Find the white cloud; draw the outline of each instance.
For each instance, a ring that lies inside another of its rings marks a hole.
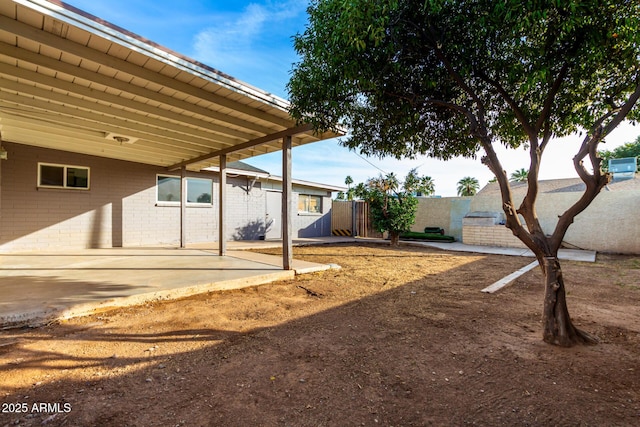
[[[248,83],[283,96],[288,77],[288,73],[295,58],[291,37],[303,29],[306,17],[307,0],[289,0],[249,4],[240,13],[226,13],[213,15],[212,24],[195,35],[192,55],[197,59]]]

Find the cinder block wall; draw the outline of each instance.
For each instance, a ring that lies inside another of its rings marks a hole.
[[[638,216],[640,211],[640,191],[611,191],[603,190],[585,211],[578,215],[564,238],[565,246],[605,252],[640,254],[640,221]],[[437,226],[444,227],[447,234],[452,235],[467,244],[512,247],[525,247],[504,225],[487,224],[483,226],[475,224],[462,225],[462,219],[468,212],[502,212],[500,197],[493,194],[489,198],[481,193],[471,198],[425,198],[420,200],[413,231],[422,231],[425,226]],[[537,205],[537,211],[542,228],[548,234],[552,233],[557,223],[558,216],[565,212],[582,194],[578,192],[540,193]],[[523,194],[513,194],[517,204]],[[459,225],[458,229],[454,228],[457,220]]]
[[[227,178],[228,185],[226,210],[227,220],[227,240],[254,240],[258,239],[260,235],[264,235],[266,204],[266,192],[262,189],[262,185],[259,181],[253,182],[252,178],[238,176],[237,178]],[[217,179],[215,191],[217,198],[218,190]],[[216,235],[215,240],[219,240]],[[215,203],[217,212],[217,203]]]
[[[585,211],[579,214],[569,228],[564,240],[566,246],[603,252],[636,254],[640,253],[640,221],[637,216],[640,211],[640,191],[635,190],[615,191],[608,191],[604,189],[596,198]],[[557,193],[540,193],[537,203],[537,212],[542,229],[548,234],[552,233],[558,221],[558,216],[565,212],[581,196],[581,192],[561,192]],[[500,197],[487,197],[480,194],[474,197],[470,206],[470,211],[502,212]],[[517,204],[522,199],[522,194],[513,194]]]
[[[454,237],[460,242],[463,238],[463,230],[462,221],[464,217],[469,211],[469,207],[472,197],[446,197],[441,198],[419,198],[418,209],[416,215],[416,219],[410,231],[423,232],[425,227],[440,227],[444,229],[446,234]]]
[[[180,241],[180,206],[156,204],[156,174],[180,176],[169,172],[164,168],[18,144],[3,142],[3,146],[7,149],[9,160],[2,161],[0,197],[0,252],[13,251],[159,245],[178,245]],[[245,176],[227,178],[227,239],[256,239],[263,233],[266,208],[266,193],[261,184]],[[213,242],[218,240],[218,219],[219,179],[217,174],[188,172],[188,176],[213,179],[213,205],[204,207],[188,206],[186,210],[186,243]],[[46,189],[37,187],[38,162],[90,167],[90,190]],[[331,235],[330,220],[331,198],[323,191],[323,213],[319,215],[294,215],[294,228],[300,237]],[[292,208],[297,209],[297,195],[293,194]]]
[[[293,193],[293,209],[294,215],[293,222],[294,230],[298,230],[294,235],[299,238],[315,237],[320,236],[331,236],[331,212],[332,202],[331,197],[325,194],[322,198],[322,214],[312,214],[300,213],[296,214],[298,202],[298,193]],[[299,192],[304,190],[298,189]]]
[[[504,225],[471,225],[465,224],[463,228],[463,236],[462,240],[465,244],[486,246],[509,247],[525,248],[526,246],[517,238],[512,234],[511,230],[507,229]]]
[[[602,191],[584,212],[578,215],[566,234],[564,241],[571,246],[605,252],[640,254],[640,191]],[[555,225],[560,208],[554,212],[551,207],[561,205],[561,202],[568,203],[555,198],[562,194],[558,194],[553,197],[545,198],[544,203],[539,209],[557,213],[546,220]]]
[[[8,153],[8,159],[2,163],[2,210],[0,218],[0,242],[3,250],[54,249],[64,247],[99,247],[112,246],[113,236],[122,221],[110,221],[114,213],[111,194],[100,191],[107,187],[114,186],[116,193],[120,188],[111,171],[123,168],[125,164],[115,163],[108,167],[98,158],[2,142]],[[37,176],[38,162],[56,163],[90,167],[91,190],[37,189]]]
[[[166,169],[147,165],[3,142],[10,158],[2,163],[2,176],[0,226],[0,251],[6,251],[113,247],[167,244],[174,245],[180,242],[180,208],[175,206],[156,206],[156,174],[166,174]],[[37,187],[38,162],[90,167],[90,190],[43,189]],[[210,241],[217,237],[217,208],[187,208],[187,241]],[[195,176],[217,179],[213,174],[191,174]]]

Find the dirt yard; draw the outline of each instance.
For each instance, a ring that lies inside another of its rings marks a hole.
[[[596,264],[563,262],[570,311],[577,326],[597,335],[602,342],[597,346],[562,349],[541,343],[541,315],[543,292],[539,269],[535,269],[495,295],[480,293],[481,289],[528,263],[531,259],[456,253],[405,247],[398,249],[373,245],[337,245],[294,248],[295,258],[326,263],[339,263],[342,268],[248,289],[215,293],[110,312],[39,328],[0,332],[0,426],[423,426],[427,425],[640,426],[640,257],[599,255]]]

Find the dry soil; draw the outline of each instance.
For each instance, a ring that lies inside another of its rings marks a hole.
[[[343,269],[299,276],[294,280],[117,310],[38,328],[5,330],[0,333],[0,426],[350,426],[501,425],[640,426],[640,257],[599,255],[596,263],[563,262],[570,311],[576,325],[600,337],[600,345],[567,349],[549,346],[541,341],[542,278],[538,267],[496,294],[480,293],[481,289],[532,261],[526,258],[446,252],[432,249],[371,245],[336,245],[294,248],[295,258],[341,265]]]

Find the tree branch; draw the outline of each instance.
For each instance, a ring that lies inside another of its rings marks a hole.
[[[613,120],[608,123],[604,128],[603,137],[607,135],[614,129],[624,120],[640,98],[640,84],[638,84],[633,92],[623,106],[619,108],[616,115]]]
[[[537,121],[535,127],[536,134],[539,134],[541,129],[544,124],[548,122],[555,97],[559,91],[566,76],[568,72],[569,68],[569,64],[565,62],[562,67],[547,96],[545,100],[543,108]]]
[[[478,114],[476,119],[485,131],[486,129],[486,124],[484,121],[486,110],[482,101],[478,96],[455,69],[446,57],[439,46],[435,46],[434,50],[437,56],[444,65],[451,77],[455,80],[458,85],[475,103],[478,109]]]
[[[562,214],[559,219],[551,239],[552,248],[556,250],[560,247],[564,235],[576,216],[587,208],[601,190],[610,180],[610,174],[602,174],[600,167],[600,160],[597,154],[597,148],[602,139],[624,120],[640,98],[640,85],[637,85],[634,91],[619,109],[608,113],[596,121],[592,130],[591,135],[587,135],[584,139],[580,149],[573,159],[574,167],[579,176],[586,186],[585,191],[579,200]],[[583,159],[588,155],[593,167],[593,174],[589,173],[584,166]],[[604,125],[605,121],[613,115],[613,119]]]
[[[482,159],[482,163],[486,165],[495,175],[500,188],[502,207],[506,217],[506,227],[510,229],[514,235],[522,241],[535,254],[539,261],[543,260],[544,254],[542,251],[542,246],[539,246],[530,233],[524,228],[516,211],[510,185],[505,171],[504,171],[490,140],[489,137],[480,138],[480,143],[486,154]]]
[[[498,93],[505,101],[516,115],[516,117],[523,127],[528,136],[537,134],[536,133],[534,128],[528,121],[524,113],[517,103],[507,92],[497,80],[492,79],[484,72],[479,70],[475,70],[478,76],[487,83],[494,87]]]

